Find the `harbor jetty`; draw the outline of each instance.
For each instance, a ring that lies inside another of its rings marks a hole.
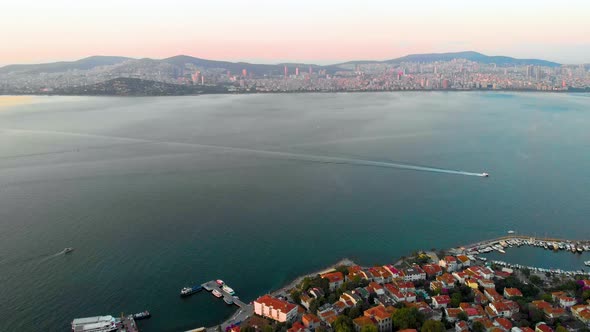
[[[240,308],[231,316],[231,317],[221,324],[217,326],[210,327],[205,330],[208,332],[216,332],[219,326],[223,332],[228,326],[235,325],[239,325],[243,321],[253,315],[254,309],[252,304],[248,304],[244,302],[236,296],[230,294],[224,289],[224,285],[215,280],[211,280],[201,285],[206,291],[212,292],[217,292],[221,294],[221,298],[228,304],[232,303]]]

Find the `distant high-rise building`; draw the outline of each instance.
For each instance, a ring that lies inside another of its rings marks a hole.
[[[288,69],[286,65],[284,67],[284,77],[286,78],[288,75]]]
[[[298,76],[299,76],[299,67],[296,67],[295,75]]]
[[[242,75],[243,77],[247,77],[247,69],[243,69],[242,71]]]
[[[448,89],[449,87],[450,82],[449,81],[448,79],[443,79],[442,84],[442,88],[444,89]]]
[[[533,66],[529,65],[527,66],[526,67],[526,75],[527,79],[528,79],[532,78],[533,72]]]
[[[311,74],[313,73],[312,66],[309,66],[309,75],[313,75]]]

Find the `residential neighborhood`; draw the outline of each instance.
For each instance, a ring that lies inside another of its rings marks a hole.
[[[590,331],[590,281],[581,275],[572,277],[522,269],[510,269],[481,260],[470,254],[446,252],[439,257],[435,252],[421,253],[392,265],[365,267],[354,265],[343,265],[321,274],[309,276],[283,296],[272,297],[265,295],[253,301],[256,315],[237,326],[231,327],[234,332],[241,330],[271,332],[323,332],[327,331],[344,332],[437,331],[473,332],[541,332]]]

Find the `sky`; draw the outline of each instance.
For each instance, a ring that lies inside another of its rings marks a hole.
[[[470,0],[424,0],[404,1],[358,0],[354,1],[308,0],[170,0],[162,1],[140,0],[1,0],[0,5],[0,64],[48,62],[62,60],[73,60],[93,55],[118,55],[122,56],[160,58],[183,54],[210,59],[276,63],[284,61],[302,61],[323,64],[354,60],[378,60],[395,58],[406,54],[473,50],[486,54],[545,59],[565,63],[590,63],[590,0],[584,0],[509,0],[486,1]]]

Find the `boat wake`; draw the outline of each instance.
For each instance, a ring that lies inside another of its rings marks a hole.
[[[478,173],[459,170],[455,170],[407,164],[389,162],[358,159],[326,156],[309,154],[295,153],[267,150],[234,147],[184,142],[164,141],[125,137],[91,134],[69,132],[36,130],[14,129],[7,129],[11,131],[45,134],[57,134],[75,136],[90,137],[119,140],[129,142],[159,144],[171,145],[207,149],[231,153],[252,155],[276,159],[289,160],[329,164],[335,164],[387,168],[439,173],[468,176],[483,177],[487,177],[488,173]]]

